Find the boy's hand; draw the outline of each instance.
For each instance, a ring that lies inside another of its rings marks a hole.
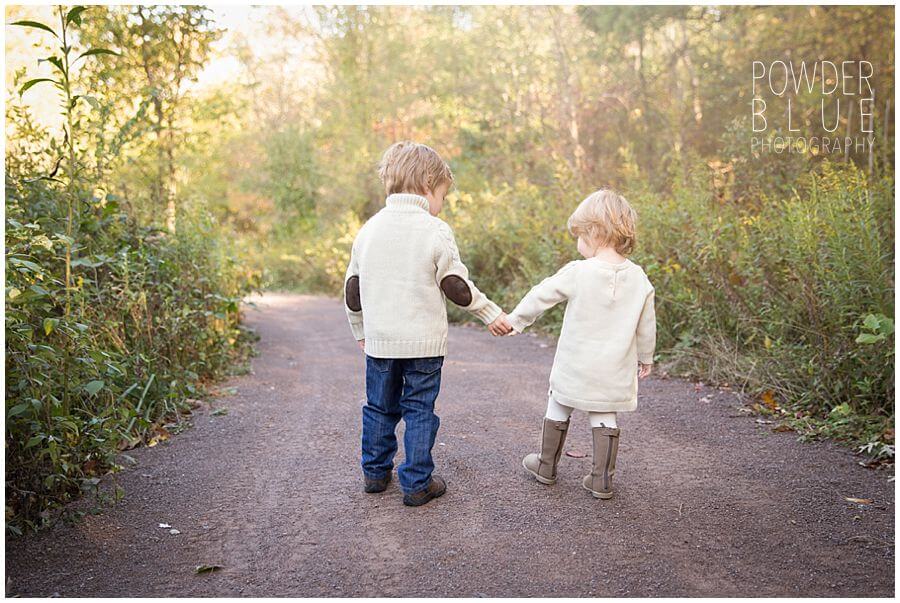
[[[513,330],[507,319],[507,315],[505,313],[501,313],[493,322],[488,325],[488,329],[493,336],[501,336],[509,334]]]
[[[650,375],[652,370],[652,364],[643,364],[639,362],[639,371],[638,375],[641,379],[646,377]]]
[[[358,344],[360,349],[364,351],[365,349],[365,339],[361,339],[363,340],[358,340]]]

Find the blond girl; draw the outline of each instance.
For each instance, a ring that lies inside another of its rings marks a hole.
[[[593,438],[593,469],[583,480],[583,485],[595,498],[611,499],[620,431],[617,424],[616,413],[636,410],[638,379],[650,375],[653,360],[656,332],[654,305],[654,289],[641,267],[626,258],[634,248],[636,213],[621,195],[603,188],[584,199],[568,220],[569,231],[577,238],[577,249],[585,259],[571,262],[533,288],[507,318],[516,333],[520,333],[547,310],[561,302],[568,302],[551,374],[548,404],[543,421],[540,452],[527,455],[523,460],[523,467],[542,484],[554,484],[557,478],[557,465],[563,449],[573,409],[587,411]]]

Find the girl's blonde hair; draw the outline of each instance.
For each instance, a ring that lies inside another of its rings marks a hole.
[[[574,236],[580,236],[596,246],[611,246],[622,255],[628,255],[633,251],[636,241],[636,228],[637,214],[624,197],[612,190],[603,188],[593,193],[583,200],[569,218],[567,224],[569,232]]]
[[[431,148],[425,145],[409,141],[401,141],[390,146],[384,154],[378,168],[378,173],[388,195],[396,193],[414,193],[423,195],[434,191],[443,184],[452,185],[453,176],[448,164]]]

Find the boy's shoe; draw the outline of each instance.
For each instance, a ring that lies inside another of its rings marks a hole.
[[[598,427],[592,429],[593,443],[593,465],[592,472],[583,478],[583,487],[592,493],[595,498],[608,499],[612,497],[612,479],[615,473],[615,468],[620,430],[616,428]]]
[[[391,473],[388,473],[384,478],[378,479],[371,479],[367,477],[364,477],[364,491],[367,493],[379,493],[385,491],[392,477]]]
[[[563,448],[569,426],[569,421],[556,421],[544,417],[542,428],[541,453],[532,453],[523,458],[522,466],[539,482],[548,485],[555,484],[557,477],[557,467]]]
[[[442,496],[446,491],[446,483],[444,479],[438,476],[433,475],[429,484],[424,490],[410,494],[405,494],[403,498],[403,504],[407,506],[420,506],[425,504],[435,498]]]

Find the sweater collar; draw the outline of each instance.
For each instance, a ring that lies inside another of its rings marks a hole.
[[[427,199],[421,195],[404,193],[396,193],[388,196],[386,200],[386,207],[402,211],[406,211],[413,210],[417,208],[422,210],[429,211],[429,203]]]

